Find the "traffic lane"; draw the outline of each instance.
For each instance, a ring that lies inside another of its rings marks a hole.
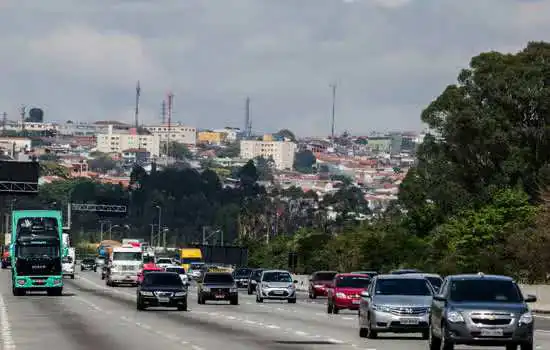
[[[187,333],[185,337],[199,344],[202,349],[254,349],[315,349],[322,344],[331,345],[331,349],[346,350],[352,347],[348,344],[337,343],[325,338],[316,338],[290,332],[270,324],[265,324],[254,322],[248,322],[244,319],[227,315],[222,312],[213,312],[209,310],[202,310],[198,304],[189,304],[190,312],[172,312],[166,309],[152,309],[142,312],[135,311],[135,295],[124,289],[112,288],[106,288],[100,285],[95,285],[84,279],[80,279],[68,281],[67,285],[101,310],[108,310],[120,317],[125,318],[162,332],[172,337],[177,334],[181,336]],[[223,306],[218,306],[219,311]]]
[[[296,342],[304,346],[309,343],[318,345],[327,344],[333,344],[331,347],[363,348],[367,344],[369,348],[394,349],[400,349],[405,346],[411,349],[424,349],[427,343],[420,339],[418,335],[395,337],[384,337],[378,340],[367,340],[359,338],[357,324],[357,316],[350,318],[353,322],[341,323],[336,314],[332,319],[327,317],[321,319],[309,310],[305,309],[297,315],[290,315],[288,311],[274,312],[271,308],[276,308],[277,304],[266,305],[240,301],[240,305],[236,306],[221,302],[209,302],[205,305],[199,305],[196,301],[196,295],[190,294],[189,299],[190,313],[210,324],[221,323],[231,328],[242,327],[256,334],[264,333],[293,338],[290,342]],[[81,277],[82,278],[70,282],[84,285],[88,288],[93,288],[102,293],[116,297],[118,295],[131,300],[135,303],[135,295],[127,288],[108,288]],[[290,304],[294,307],[298,304]],[[295,311],[300,309],[295,307]]]
[[[50,297],[43,293],[36,292],[20,297],[11,296],[11,288],[8,274],[2,273],[0,277],[1,283],[0,295],[4,311],[0,320],[2,324],[0,336],[4,345],[2,349],[33,350],[38,348],[66,350],[128,349],[126,348],[144,349],[153,348],[159,346],[165,349],[175,350],[182,348],[182,344],[169,339],[156,339],[135,324],[92,308],[75,293],[68,290],[60,297]]]

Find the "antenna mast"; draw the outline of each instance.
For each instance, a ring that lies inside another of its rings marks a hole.
[[[336,91],[337,87],[336,83],[335,83],[331,85],[332,91],[332,114],[331,133],[331,139],[334,144],[335,130],[335,109],[336,95]]]
[[[250,98],[248,97],[246,98],[245,111],[245,118],[244,133],[245,139],[251,138],[250,137],[250,132],[251,134],[250,128],[251,130],[250,110]]]
[[[166,107],[166,100],[163,100],[161,106],[161,111],[162,125],[166,124]]]
[[[136,86],[135,105],[135,111],[134,115],[135,119],[135,125],[138,148],[139,149],[141,149],[141,145],[139,131],[139,107],[141,91],[140,82],[138,79]]]
[[[21,108],[20,112],[21,122],[21,131],[24,132],[25,130],[25,123],[26,107],[24,104]]]
[[[171,126],[172,118],[173,106],[173,102],[174,96],[172,92],[169,92],[167,97],[168,109],[168,116],[167,114],[168,120],[168,129],[167,144],[167,148],[166,153],[167,151],[167,157],[171,156],[170,155],[170,142]]]

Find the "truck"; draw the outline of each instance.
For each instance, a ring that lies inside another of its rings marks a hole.
[[[72,279],[76,278],[75,277],[76,256],[76,252],[74,247],[66,247],[67,251],[67,255],[63,257],[62,262],[62,270],[63,276],[68,276]]]
[[[202,252],[200,248],[183,248],[181,249],[180,250],[180,263],[186,272],[188,272],[192,264],[197,263],[203,263],[203,257]]]
[[[2,246],[1,247],[1,252],[0,250],[1,256],[1,268],[3,269],[7,269],[11,264],[10,251],[11,239],[11,235],[10,233],[6,233],[4,238],[4,242]]]
[[[123,245],[118,247],[113,247],[110,253],[105,271],[105,275],[106,285],[114,287],[119,284],[131,284],[137,286],[138,284],[138,273],[143,263],[143,254],[140,247],[134,247],[130,245]]]
[[[63,285],[62,260],[64,250],[62,232],[62,212],[53,210],[17,210],[12,212],[11,238],[12,242],[10,249],[12,275],[11,273],[12,292],[14,296],[23,296],[29,291],[46,291],[48,295],[57,296],[62,295]]]

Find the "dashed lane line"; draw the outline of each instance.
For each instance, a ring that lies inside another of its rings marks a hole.
[[[14,350],[16,347],[13,338],[11,325],[8,317],[8,313],[7,306],[4,299],[0,293],[0,333],[2,340],[2,350]]]

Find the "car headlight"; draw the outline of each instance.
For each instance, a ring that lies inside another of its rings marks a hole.
[[[231,288],[230,291],[232,293],[238,292],[238,289],[236,288]]]
[[[464,320],[463,315],[456,311],[450,311],[448,312],[447,313],[447,321],[453,323],[457,323],[464,322]]]
[[[531,312],[529,311],[525,313],[521,315],[521,316],[519,319],[519,323],[522,324],[531,324],[533,321],[533,316]]]
[[[271,286],[267,283],[262,283],[262,288],[268,288]]]
[[[373,303],[372,308],[373,310],[383,312],[390,312],[390,308],[386,306],[382,305],[374,305]]]
[[[346,295],[343,293],[339,292],[334,295],[338,298],[346,298]]]
[[[289,284],[287,288],[291,289],[295,289],[295,285],[293,284]]]
[[[319,284],[315,284],[314,287],[317,288],[321,288],[325,286],[320,284]]]
[[[202,290],[206,292],[210,292],[210,288],[208,287],[203,287]]]
[[[184,296],[188,293],[184,291],[180,292],[177,292],[173,295],[176,296]]]
[[[144,296],[153,296],[155,295],[151,292],[145,291],[140,291],[140,294]]]
[[[251,284],[257,284],[257,281],[253,280],[251,280]]]

